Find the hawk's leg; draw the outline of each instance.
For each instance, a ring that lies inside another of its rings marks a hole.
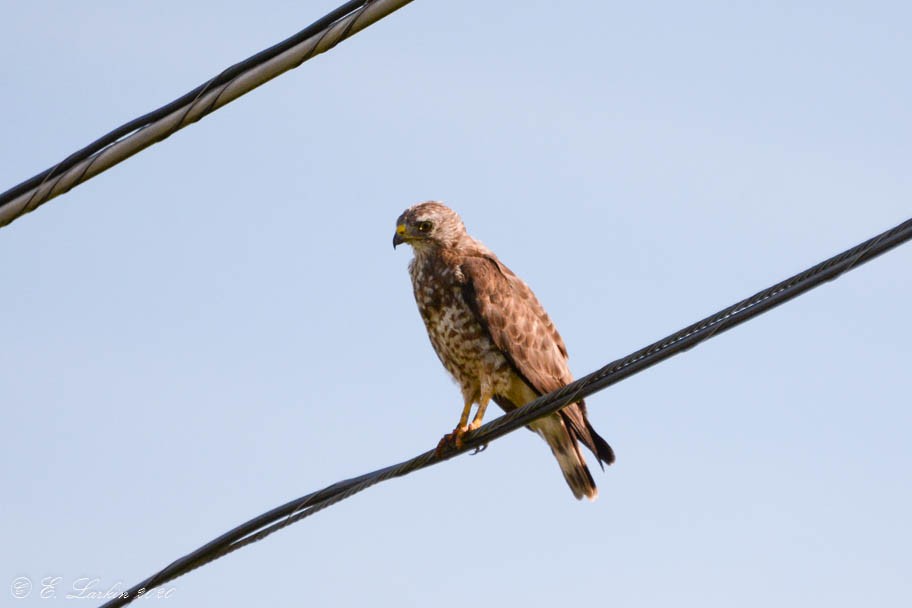
[[[449,447],[454,446],[456,450],[462,448],[462,436],[470,429],[467,423],[473,402],[472,398],[466,398],[464,406],[459,422],[453,432],[446,435],[440,440],[436,449],[438,456]]]
[[[472,422],[468,427],[468,431],[474,431],[482,425],[482,421],[488,404],[490,401],[490,397],[487,397],[480,400],[478,408]]]
[[[484,395],[479,401],[478,408],[471,424],[467,424],[473,403],[472,399],[467,398],[459,422],[454,431],[444,436],[439,442],[436,450],[439,455],[448,448],[454,447],[458,449],[462,448],[463,442],[463,436],[468,432],[473,431],[480,427],[488,404],[491,399],[491,395]],[[474,453],[480,452],[488,446],[486,444],[477,448]]]
[[[469,431],[473,431],[479,428],[482,424],[483,418],[488,404],[491,398],[489,395],[481,399],[477,410],[472,422],[468,428]],[[482,445],[477,447],[473,453],[476,454],[487,449],[487,444]]]

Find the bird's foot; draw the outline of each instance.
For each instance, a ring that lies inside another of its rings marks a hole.
[[[457,426],[454,431],[445,435],[440,441],[437,446],[436,451],[437,456],[441,456],[443,453],[461,449],[463,445],[463,437],[468,430],[468,427]]]
[[[467,430],[469,432],[475,431],[482,426],[482,421],[479,419],[475,419],[468,425]],[[488,445],[487,443],[482,445],[475,448],[471,454],[474,455],[479,453],[487,449]]]

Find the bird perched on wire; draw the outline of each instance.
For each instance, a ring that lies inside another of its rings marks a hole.
[[[460,386],[465,404],[456,429],[441,440],[441,447],[449,442],[461,447],[463,434],[480,427],[488,402],[493,399],[503,410],[508,412],[569,383],[573,378],[567,364],[568,354],[563,341],[547,314],[529,287],[497,258],[489,249],[468,234],[459,215],[442,203],[430,201],[411,206],[397,220],[393,246],[408,242],[415,252],[409,267],[414,295],[431,342],[442,363]],[[588,422],[585,403],[581,400],[527,425],[548,443],[575,498],[595,500],[598,490],[579,447],[580,442],[593,452],[601,467],[614,461],[613,450]],[[478,404],[475,416],[468,422],[473,404]]]

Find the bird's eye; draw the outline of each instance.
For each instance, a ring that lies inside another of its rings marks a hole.
[[[418,224],[418,228],[419,232],[428,232],[430,231],[432,227],[432,223],[429,221],[423,221]]]

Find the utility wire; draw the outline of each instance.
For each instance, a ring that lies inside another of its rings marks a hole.
[[[411,1],[407,0],[355,0],[347,2],[296,34],[228,68],[205,83],[166,105],[122,125],[51,167],[0,194],[0,228],[48,201],[198,120],[284,72],[297,67],[305,61],[328,50]]]
[[[912,239],[912,218],[883,233],[664,338],[503,416],[492,421],[465,436],[463,447],[438,454],[431,450],[409,460],[356,477],[339,482],[275,508],[235,528],[180,559],[128,590],[123,595],[104,604],[102,608],[111,608],[127,604],[139,595],[251,543],[258,541],[279,530],[385,480],[400,477],[451,458],[468,450],[480,448],[497,439],[565,406],[588,396],[709,339],[850,270],[899,245]]]

